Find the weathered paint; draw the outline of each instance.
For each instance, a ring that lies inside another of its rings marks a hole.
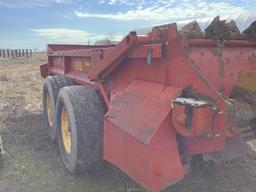
[[[244,40],[225,40],[220,43],[218,40],[204,39],[192,39],[178,36],[175,23],[156,27],[147,35],[139,36],[135,33],[130,33],[116,47],[96,46],[49,46],[49,61],[46,72],[44,64],[41,69],[43,75],[65,74],[71,78],[78,84],[91,86],[98,90],[107,107],[104,123],[104,159],[119,167],[133,179],[149,190],[158,191],[184,178],[184,173],[176,139],[176,135],[183,135],[181,141],[184,147],[184,155],[190,155],[220,151],[225,148],[225,140],[238,134],[232,130],[232,124],[228,118],[228,113],[226,103],[237,80],[239,85],[239,70],[255,71],[255,52],[256,42],[251,42]],[[185,110],[182,106],[172,106],[171,101],[181,95],[192,98],[200,98],[211,102],[211,107],[207,106]],[[184,117],[190,113],[194,113],[187,121]],[[181,123],[175,125],[175,119],[180,117]],[[88,63],[81,64],[85,59]],[[75,60],[75,64],[70,61]],[[184,130],[189,131],[184,134]]]

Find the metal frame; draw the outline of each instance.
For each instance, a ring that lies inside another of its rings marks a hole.
[[[256,43],[245,40],[228,40],[220,41],[208,39],[194,39],[180,36],[177,32],[177,28],[175,24],[156,26],[146,35],[140,36],[133,32],[129,33],[117,46],[48,45],[48,54],[49,62],[40,66],[42,76],[53,75],[65,75],[71,78],[75,83],[90,86],[98,90],[108,110],[104,120],[104,159],[117,166],[142,186],[153,191],[159,191],[174,183],[183,179],[185,173],[182,164],[176,136],[180,135],[185,154],[190,155],[215,152],[225,150],[225,141],[240,134],[232,129],[232,123],[228,117],[227,102],[234,87],[241,69],[250,71],[256,69]],[[175,99],[183,96],[190,98],[198,98],[206,102],[208,106],[186,106],[186,104],[172,104]]]

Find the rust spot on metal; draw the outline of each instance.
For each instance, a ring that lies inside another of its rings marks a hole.
[[[193,68],[197,68],[195,69],[200,72],[200,67],[197,66],[195,60],[191,59],[190,58],[190,63],[195,67]]]
[[[239,55],[235,56],[238,61],[240,60],[240,55],[238,56]]]
[[[140,136],[141,140],[147,140],[148,137],[154,133],[155,129],[150,127],[146,127],[143,129],[138,131],[137,135]]]
[[[191,59],[190,58],[190,63],[194,65],[196,65],[196,64],[195,60]]]
[[[256,56],[254,52],[251,52],[248,57],[248,59],[249,63],[254,64],[256,64]]]
[[[229,64],[228,65],[231,63],[229,58],[227,58],[225,62],[225,64]]]
[[[222,59],[218,59],[219,69],[219,73],[220,77],[224,77],[224,61]]]
[[[220,47],[215,47],[212,51],[213,55],[216,56],[220,57],[222,55],[222,51],[218,48]]]
[[[236,81],[235,87],[238,87],[242,89],[250,91],[254,91],[255,93],[256,89],[256,83],[255,85],[256,79],[256,72],[254,71],[240,70],[238,76],[237,83]]]
[[[61,68],[64,68],[64,57],[54,57],[52,63],[53,61],[53,65]]]
[[[223,96],[223,95],[217,93],[218,92],[214,89],[212,87],[204,76],[201,74],[200,69],[199,67],[194,64],[193,65],[193,61],[192,63],[190,58],[190,63],[192,67],[199,77],[206,85],[208,87],[214,92],[215,92],[219,98],[224,99],[226,98],[224,97]]]
[[[222,93],[224,93],[225,89],[225,86],[223,85],[222,84],[219,88],[219,92]]]
[[[222,50],[224,46],[223,40],[220,40],[217,45],[213,50],[213,54],[216,56],[221,57],[222,55]]]

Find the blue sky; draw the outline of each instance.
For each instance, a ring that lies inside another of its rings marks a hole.
[[[252,11],[256,11],[256,0],[228,0],[222,1],[216,0],[214,1],[204,0],[135,0],[131,1],[125,0],[0,0],[0,48],[36,48],[40,50],[45,49],[47,43],[64,43],[87,44],[88,42],[93,43],[94,41],[108,37],[114,40],[118,40],[130,31],[136,28],[162,23],[208,17],[213,17],[217,15],[232,15],[243,12]]]

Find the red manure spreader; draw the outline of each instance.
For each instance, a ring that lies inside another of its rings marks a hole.
[[[48,63],[40,65],[41,75],[45,79],[43,89],[43,104],[48,126],[47,131],[51,140],[58,142],[63,162],[68,171],[73,173],[92,169],[99,166],[102,161],[106,160],[120,169],[140,185],[150,191],[160,191],[173,184],[183,179],[191,162],[191,157],[195,155],[201,155],[205,161],[212,161],[217,162],[229,160],[243,155],[246,148],[245,141],[256,138],[256,22],[251,23],[246,30],[240,32],[234,21],[228,22],[219,20],[217,16],[203,32],[196,21],[189,23],[178,31],[175,23],[153,27],[147,34],[141,35],[135,32],[131,32],[116,45],[48,45]]]

